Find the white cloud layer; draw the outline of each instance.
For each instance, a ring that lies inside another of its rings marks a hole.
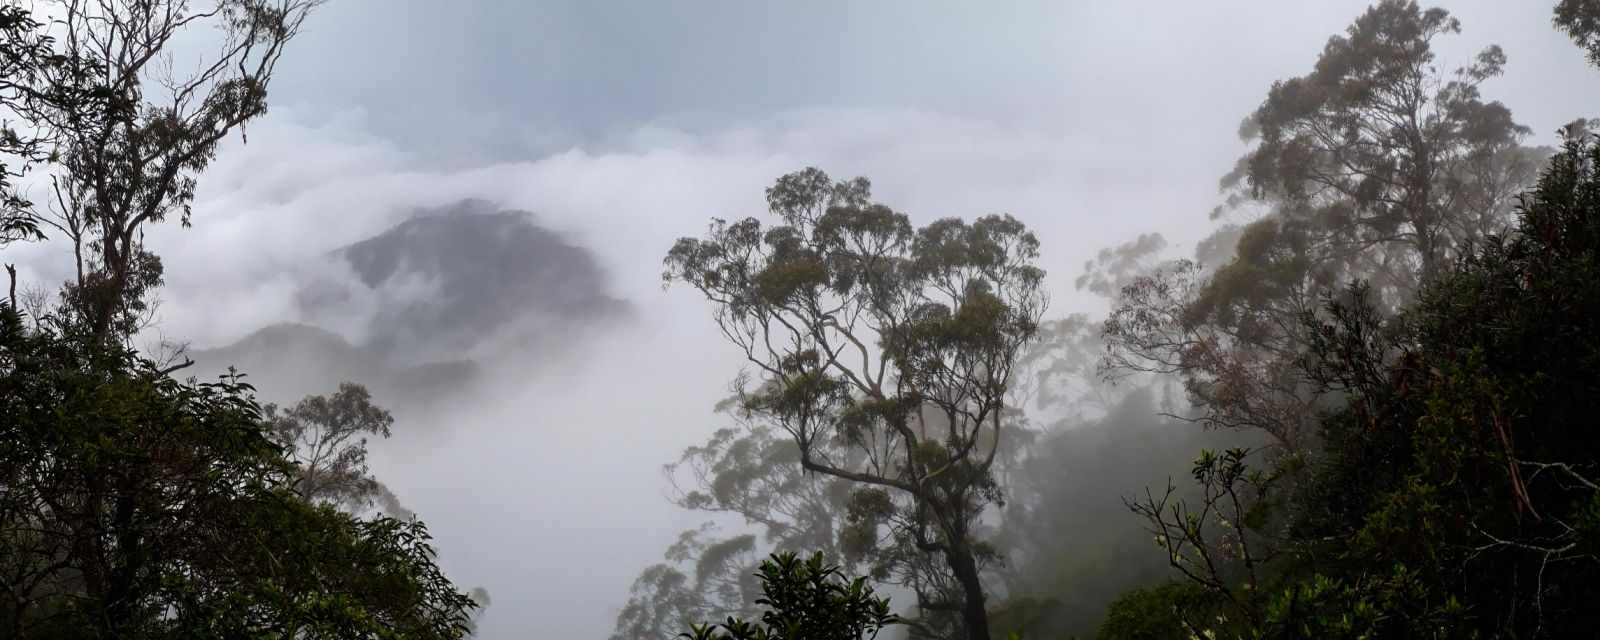
[[[536,212],[538,221],[595,252],[613,280],[613,293],[635,305],[638,324],[580,345],[571,359],[498,363],[486,387],[430,412],[429,425],[404,425],[376,459],[377,471],[434,527],[448,567],[462,584],[487,586],[496,602],[484,629],[492,639],[535,628],[558,637],[596,637],[608,627],[632,577],[693,517],[665,504],[659,466],[722,423],[709,409],[725,392],[739,362],[717,337],[706,306],[688,289],[661,289],[660,258],[676,237],[699,234],[710,217],[764,216],[763,190],[780,174],[814,164],[839,176],[867,175],[879,198],[923,223],[938,217],[1010,212],[1038,230],[1060,311],[1075,304],[1070,282],[1078,265],[1097,248],[1162,223],[1168,228],[1201,229],[1216,168],[1149,158],[1125,167],[1105,162],[1123,142],[1115,138],[1067,139],[1056,133],[926,112],[856,110],[793,112],[705,136],[663,126],[641,127],[609,154],[574,149],[527,162],[509,162],[468,169],[423,170],[427,160],[358,134],[359,118],[307,126],[285,111],[250,129],[250,143],[226,149],[202,183],[193,228],[153,228],[148,241],[168,265],[160,334],[206,347],[227,343],[269,323],[300,319],[293,297],[310,279],[331,277],[321,255],[389,228],[414,210],[474,197]]]
[[[987,13],[977,42],[960,41],[965,21],[920,22],[923,59],[904,52],[877,57],[894,38],[859,23],[825,65],[813,69],[796,43],[764,55],[786,63],[807,90],[781,92],[762,64],[737,65],[745,80],[719,80],[706,95],[738,105],[736,117],[710,116],[687,65],[661,69],[653,93],[628,84],[623,113],[573,98],[522,123],[517,110],[536,111],[540,98],[511,91],[515,74],[488,64],[474,72],[499,83],[488,90],[444,69],[388,62],[411,44],[404,10],[377,24],[375,49],[350,46],[367,25],[365,9],[343,9],[284,72],[289,104],[250,128],[248,145],[230,144],[202,180],[192,229],[166,224],[151,230],[148,242],[167,262],[160,335],[202,347],[224,345],[270,323],[302,320],[294,297],[311,279],[346,278],[321,259],[327,251],[388,229],[418,207],[441,206],[470,196],[536,212],[538,222],[595,251],[613,280],[613,294],[635,305],[638,324],[578,345],[571,359],[497,362],[488,384],[431,412],[428,425],[402,424],[374,461],[377,472],[431,525],[451,575],[465,586],[485,585],[494,597],[484,637],[604,638],[632,577],[682,528],[699,520],[665,503],[660,465],[723,423],[710,413],[739,364],[715,333],[707,307],[688,290],[661,291],[660,258],[676,237],[700,234],[709,217],[763,216],[763,191],[778,175],[814,164],[838,177],[869,176],[879,199],[925,223],[938,217],[1010,212],[1037,231],[1057,313],[1093,307],[1070,287],[1080,265],[1099,249],[1159,229],[1182,251],[1205,231],[1219,177],[1241,150],[1235,126],[1275,79],[1305,72],[1323,41],[1368,2],[1345,7],[1190,2],[1160,13],[1140,3],[1108,3],[1046,13],[1016,50],[1026,66],[995,58],[1025,21]],[[1488,88],[1546,140],[1557,124],[1593,111],[1600,78],[1538,13],[1485,0],[1461,8],[1468,35],[1448,55],[1459,61],[1490,40],[1507,46],[1509,75]],[[605,111],[604,142],[533,154],[495,151],[463,160],[460,147],[544,148],[584,132],[530,132],[537,124],[591,111]],[[25,281],[46,284],[64,279],[68,255],[59,244],[9,249]],[[483,35],[453,22],[438,47],[490,52]],[[964,74],[942,112],[898,107],[944,93],[947,72]],[[419,108],[395,97],[413,77],[440,78]],[[689,48],[692,62],[736,61],[737,54],[709,45]],[[541,87],[562,91],[600,78],[577,68]],[[335,329],[354,339],[363,310],[358,300]],[[395,86],[365,87],[371,63]],[[457,106],[457,91],[504,103]],[[1252,12],[1273,30],[1239,30]],[[915,68],[914,82],[898,87],[895,70]],[[604,69],[630,67],[630,61],[606,59]],[[964,59],[987,51],[986,67]],[[326,67],[330,80],[311,74],[313,64]],[[682,49],[673,42],[655,42],[661,52]],[[852,57],[879,63],[849,67]]]

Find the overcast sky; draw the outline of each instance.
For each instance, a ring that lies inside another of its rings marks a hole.
[[[323,9],[290,54],[273,92],[280,104],[304,105],[314,115],[362,109],[371,129],[418,150],[518,159],[575,145],[612,149],[646,124],[715,131],[799,109],[883,109],[928,111],[1034,127],[1060,135],[1116,135],[1127,141],[1154,142],[1186,128],[1236,122],[1274,79],[1304,72],[1329,34],[1342,29],[1367,2],[1227,0],[1208,2],[1002,2],[821,0],[816,2],[658,1],[441,2],[437,0],[339,0]],[[1545,78],[1580,79],[1584,61],[1551,26],[1543,3],[1478,0],[1449,4],[1465,26],[1465,34],[1447,43],[1446,59],[1498,42],[1512,56],[1506,96],[1564,95],[1581,105],[1579,87],[1552,88]],[[1512,100],[1537,125],[1560,101]]]
[[[485,637],[605,638],[632,577],[693,519],[666,506],[658,466],[720,424],[709,412],[737,365],[712,332],[709,310],[684,290],[661,291],[659,259],[674,237],[697,234],[710,216],[762,215],[762,189],[780,174],[814,164],[839,176],[867,175],[881,199],[924,222],[940,216],[1012,212],[1039,232],[1059,312],[1090,308],[1069,285],[1093,250],[1157,229],[1183,243],[1203,234],[1220,177],[1242,150],[1236,127],[1275,80],[1306,73],[1329,35],[1343,30],[1368,2],[1237,0],[1147,2],[703,1],[334,0],[310,19],[273,81],[273,114],[250,128],[249,145],[231,144],[202,182],[192,229],[156,228],[150,242],[168,259],[163,334],[207,346],[228,342],[271,322],[293,319],[294,266],[328,249],[380,232],[413,207],[478,196],[538,212],[542,221],[599,252],[620,294],[645,308],[652,325],[595,346],[587,365],[560,371],[532,362],[500,391],[513,401],[464,412],[450,430],[395,444],[375,464],[437,532],[444,562],[463,586],[486,585],[494,596]],[[1465,32],[1442,41],[1441,66],[1456,66],[1486,44],[1501,43],[1509,57],[1506,76],[1485,88],[1548,143],[1556,127],[1579,116],[1600,116],[1600,75],[1549,21],[1551,0],[1446,2]],[[50,273],[60,248],[37,252],[33,274]]]

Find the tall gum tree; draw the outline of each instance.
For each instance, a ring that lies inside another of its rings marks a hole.
[[[279,59],[319,0],[221,0],[193,3],[182,0],[62,0],[47,8],[42,33],[49,38],[59,62],[45,67],[31,79],[49,90],[19,103],[18,115],[49,134],[57,164],[48,214],[37,218],[74,244],[76,276],[67,286],[67,300],[83,318],[85,332],[102,341],[123,338],[140,329],[149,312],[146,294],[161,283],[160,259],[143,248],[143,227],[175,216],[187,227],[199,175],[215,156],[222,140],[267,112],[267,90]],[[173,40],[206,28],[214,31],[209,50],[179,59],[174,53]]]
[[[1367,279],[1386,313],[1399,309],[1417,288],[1475,243],[1508,227],[1518,193],[1533,182],[1548,150],[1522,144],[1529,132],[1502,103],[1484,98],[1479,86],[1502,73],[1507,57],[1498,46],[1488,46],[1462,68],[1440,69],[1435,41],[1461,32],[1460,23],[1442,8],[1424,9],[1411,0],[1383,0],[1365,10],[1342,35],[1330,37],[1309,73],[1274,83],[1261,104],[1241,125],[1240,135],[1253,145],[1221,183],[1226,201],[1211,214],[1226,224],[1203,245],[1213,261],[1223,245],[1234,249],[1224,262],[1176,261],[1127,285],[1105,329],[1111,370],[1178,373],[1206,426],[1260,430],[1288,450],[1302,449],[1319,405],[1291,362],[1304,344],[1299,317],[1317,309],[1319,296],[1352,279]]]
[[[737,378],[743,412],[780,427],[798,445],[802,469],[854,482],[859,503],[893,510],[908,523],[905,540],[919,552],[941,558],[959,586],[959,601],[918,603],[923,609],[956,612],[965,638],[989,638],[985,593],[980,577],[984,547],[975,530],[987,507],[1002,499],[992,471],[1006,429],[1006,394],[1021,350],[1035,337],[1045,305],[1037,239],[1010,215],[988,215],[970,223],[946,218],[915,230],[906,215],[871,201],[866,178],[835,182],[817,168],[782,176],[766,193],[769,209],[782,223],[766,228],[754,217],[732,222],[714,218],[704,239],[679,239],[665,259],[664,280],[691,285],[713,303],[715,319],[725,337],[742,352],[751,368]],[[909,499],[899,508],[890,495]]]

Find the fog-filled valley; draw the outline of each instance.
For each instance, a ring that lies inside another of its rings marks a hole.
[[[591,638],[598,639],[1582,637],[1600,589],[1600,444],[1588,427],[1600,396],[1600,325],[1600,4],[1590,0],[1265,3],[456,3],[362,0],[93,1],[6,5],[1,15],[0,258],[9,274],[0,321],[0,638]]]

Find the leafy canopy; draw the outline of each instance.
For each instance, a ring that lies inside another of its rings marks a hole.
[[[181,382],[131,351],[61,335],[49,321],[30,329],[8,305],[0,305],[0,437],[7,445],[0,448],[0,586],[13,596],[0,603],[0,625],[9,637],[111,637],[144,638],[247,637],[269,634],[313,638],[461,638],[473,602],[454,588],[437,567],[424,525],[384,518],[361,519],[305,500],[294,490],[295,468],[277,445],[247,385],[227,376],[215,383]]]
[[[835,182],[818,169],[808,169],[781,177],[766,193],[769,207],[782,223],[766,229],[755,217],[733,222],[714,218],[705,237],[680,239],[667,254],[664,279],[691,285],[715,305],[715,319],[727,339],[743,352],[754,373],[740,376],[741,409],[749,417],[778,427],[797,444],[801,468],[863,485],[862,490],[891,493],[904,501],[884,500],[874,523],[893,523],[899,545],[908,552],[942,555],[953,582],[918,594],[923,609],[956,613],[969,638],[988,637],[980,572],[984,554],[975,529],[982,511],[1001,497],[992,469],[1010,423],[1005,401],[1022,348],[1035,337],[1044,305],[1036,237],[1010,215],[988,215],[969,223],[949,217],[915,230],[906,215],[870,200],[870,185],[864,178]]]
[[[883,629],[897,623],[897,617],[890,612],[889,599],[877,597],[864,578],[846,579],[835,566],[827,565],[819,552],[804,560],[792,553],[777,553],[762,563],[757,573],[763,594],[755,603],[765,609],[757,622],[730,617],[720,624],[695,625],[679,637],[694,640],[872,640]]]

